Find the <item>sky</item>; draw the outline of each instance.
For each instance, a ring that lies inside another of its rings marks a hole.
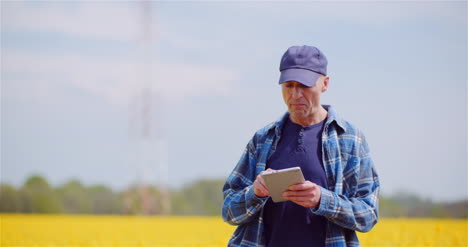
[[[225,179],[237,163],[248,141],[257,130],[281,117],[287,109],[283,102],[278,82],[280,57],[291,45],[311,45],[319,47],[328,59],[329,90],[322,95],[322,104],[331,104],[341,116],[360,128],[365,133],[381,183],[381,195],[395,195],[405,190],[437,201],[468,199],[467,168],[467,2],[390,1],[284,2],[277,1],[207,2],[176,2],[94,1],[73,2],[35,1],[1,1],[1,182],[20,186],[31,174],[42,174],[53,185],[59,185],[71,179],[78,179],[85,184],[106,184],[118,190],[135,183],[165,184],[176,189],[200,179]]]

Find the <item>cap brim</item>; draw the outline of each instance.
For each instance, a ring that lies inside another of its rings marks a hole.
[[[280,84],[290,81],[296,81],[306,86],[311,87],[314,85],[321,74],[309,70],[303,69],[299,69],[293,68],[291,69],[287,69],[282,71],[280,76],[279,83]]]

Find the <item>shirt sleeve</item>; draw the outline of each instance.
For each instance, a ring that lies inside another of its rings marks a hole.
[[[225,221],[233,225],[238,225],[247,223],[253,220],[257,217],[268,197],[259,197],[255,195],[253,183],[256,177],[256,168],[257,162],[255,156],[255,149],[254,138],[248,144],[238,163],[229,176],[223,188],[224,200],[222,210],[222,216]]]
[[[359,147],[358,156],[354,158],[358,165],[354,168],[354,176],[357,179],[352,179],[340,181],[338,183],[342,182],[346,188],[351,188],[346,194],[351,196],[336,193],[325,188],[321,188],[321,200],[319,206],[310,210],[315,214],[321,215],[338,225],[353,230],[364,232],[369,232],[378,220],[378,200],[380,185],[377,173],[374,167],[373,162],[369,154],[369,149],[364,137],[361,135],[362,143]]]

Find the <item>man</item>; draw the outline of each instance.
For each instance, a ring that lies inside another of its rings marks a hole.
[[[294,247],[307,246],[360,246],[355,231],[367,232],[378,222],[378,206],[379,180],[369,153],[369,148],[362,132],[351,124],[339,117],[332,107],[320,104],[321,93],[327,91],[330,79],[327,75],[327,59],[318,48],[310,46],[292,46],[284,53],[280,65],[280,83],[284,100],[289,111],[277,121],[256,132],[248,144],[240,160],[228,178],[223,188],[224,198],[222,213],[223,219],[229,223],[238,226],[229,242],[228,246],[290,246]],[[289,187],[283,194],[285,202],[274,203],[269,196],[269,192],[260,174],[267,169],[276,170],[300,165],[306,181]]]

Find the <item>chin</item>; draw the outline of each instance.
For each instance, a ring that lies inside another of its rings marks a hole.
[[[307,114],[306,112],[300,111],[289,111],[289,112],[291,116],[292,117],[296,119],[301,119],[306,118]]]

